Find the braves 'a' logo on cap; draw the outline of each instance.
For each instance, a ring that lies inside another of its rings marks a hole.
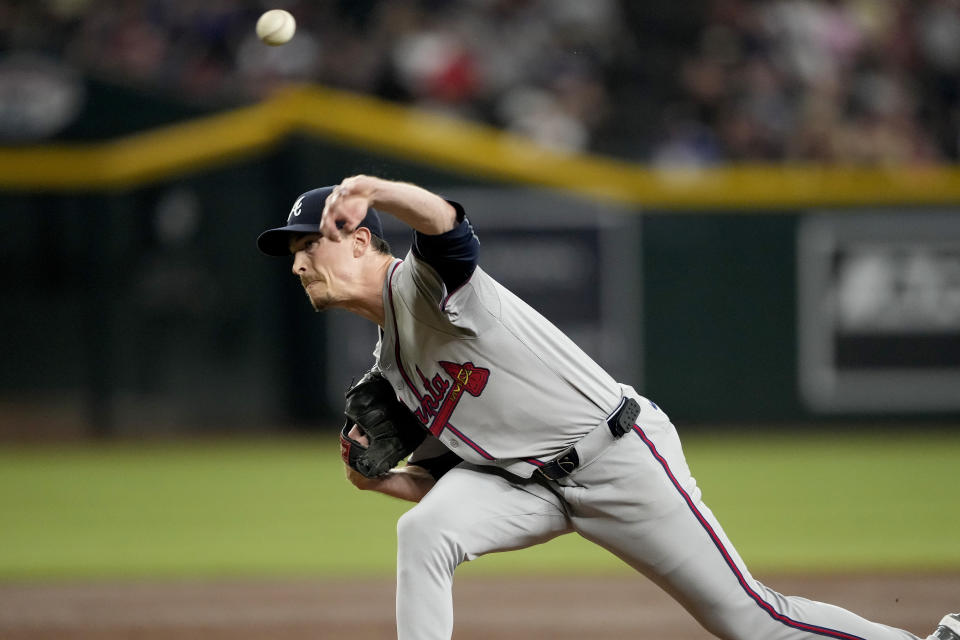
[[[292,207],[290,212],[288,216],[288,224],[290,224],[294,218],[299,216],[302,211],[302,204],[304,197],[302,196],[297,199]]]
[[[475,397],[481,394],[488,381],[490,369],[475,366],[471,361],[461,364],[442,360],[439,365],[453,378],[452,382],[445,380],[437,373],[431,384],[421,372],[417,369],[428,392],[421,397],[421,406],[414,412],[420,420],[436,436],[447,426],[448,421],[464,392]]]

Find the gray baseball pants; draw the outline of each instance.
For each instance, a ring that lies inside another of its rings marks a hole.
[[[675,428],[661,411],[650,412],[645,410],[634,432],[614,441],[598,457],[558,482],[522,481],[494,470],[464,463],[446,474],[421,502],[401,517],[398,525],[397,626],[399,640],[449,640],[453,632],[452,580],[457,565],[488,553],[525,548],[574,531],[618,556],[669,593],[711,634],[727,640],[809,640],[817,637],[844,640],[919,640],[913,634],[864,619],[842,608],[797,597],[783,596],[755,580],[705,503],[685,460]]]

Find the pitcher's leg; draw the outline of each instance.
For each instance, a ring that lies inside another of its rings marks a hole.
[[[461,465],[447,473],[430,491],[422,501],[399,519],[398,526],[397,627],[399,640],[449,640],[453,630],[452,580],[455,569],[461,563],[487,553],[522,548],[543,542],[572,529],[557,497],[539,484],[513,481],[495,472],[467,465]]]
[[[668,589],[703,626],[718,637],[731,640],[811,640],[815,638],[833,638],[843,640],[917,640],[913,634],[869,621],[840,607],[797,597],[781,595],[753,578],[712,513],[702,502],[692,503],[689,515],[680,510],[668,518],[669,541],[654,533],[652,544],[660,548],[662,553],[686,554],[682,563],[658,576],[668,585]]]
[[[572,476],[574,481],[587,485],[580,492],[580,505],[573,515],[574,527],[586,537],[607,548],[652,579],[672,595],[712,634],[728,640],[810,640],[823,637],[841,640],[918,640],[913,634],[874,623],[841,608],[801,598],[784,596],[762,585],[752,577],[711,511],[706,507],[689,472],[672,425],[653,423],[647,430],[643,425],[591,466]]]

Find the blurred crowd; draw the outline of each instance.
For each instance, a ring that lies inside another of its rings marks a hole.
[[[713,1],[698,39],[678,69],[683,98],[668,107],[664,120],[669,136],[655,153],[658,163],[709,163],[719,161],[820,161],[862,164],[919,164],[958,159],[958,122],[960,118],[960,3],[955,0],[786,0],[750,3],[739,0]]]
[[[291,80],[315,82],[468,117],[519,133],[556,148],[602,152],[663,165],[705,165],[727,162],[833,162],[881,165],[956,161],[960,143],[960,0],[455,0],[203,0],[0,0],[0,48],[7,56],[25,52],[52,57],[86,74],[169,93],[203,104],[227,105],[260,98]],[[298,18],[298,32],[289,44],[271,49],[257,40],[252,26],[265,8],[286,8]]]

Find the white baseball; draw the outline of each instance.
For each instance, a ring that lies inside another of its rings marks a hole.
[[[275,9],[264,12],[256,23],[256,32],[259,39],[268,45],[277,46],[287,43],[295,34],[296,24],[294,17],[287,11],[280,9]]]

